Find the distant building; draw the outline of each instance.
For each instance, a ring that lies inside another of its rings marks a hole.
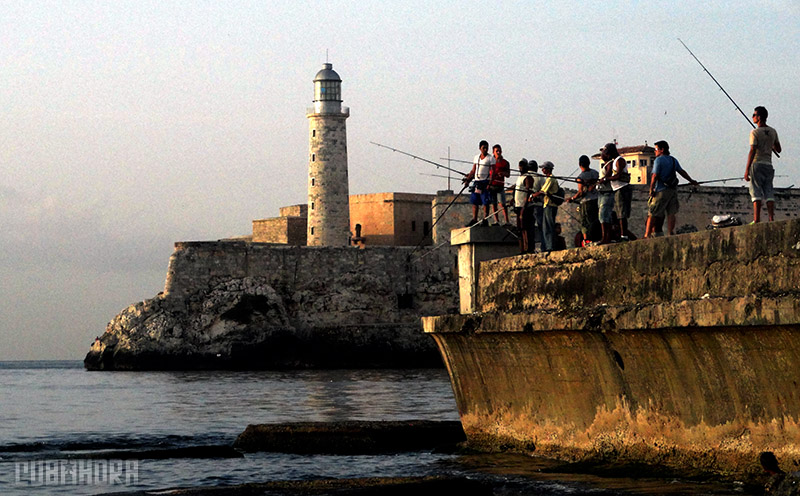
[[[354,246],[403,246],[430,245],[432,241],[432,203],[435,195],[394,192],[353,195],[349,196],[350,244]],[[308,209],[308,205],[294,205],[280,208],[280,217],[253,220],[252,242],[284,244],[302,246],[307,244],[306,234]]]
[[[391,192],[357,195],[350,195],[350,219],[354,245],[363,246],[385,245],[393,246],[403,246],[430,245],[432,241],[431,227],[432,221],[432,202],[436,195]]]
[[[617,148],[620,155],[626,161],[631,178],[631,184],[637,185],[648,185],[655,157],[655,149],[646,144],[645,145],[622,147]],[[601,160],[601,155],[598,153],[592,156],[592,158],[599,161]]]
[[[281,207],[279,217],[255,220],[252,221],[252,241],[300,246],[305,246],[307,243],[307,225],[308,205],[304,204]]]

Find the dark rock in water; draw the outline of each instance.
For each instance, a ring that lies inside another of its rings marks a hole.
[[[412,494],[417,496],[432,495],[439,496],[450,493],[479,496],[494,494],[491,485],[483,482],[462,477],[429,476],[425,477],[373,478],[347,479],[329,479],[302,481],[276,481],[263,483],[218,487],[183,488],[166,490],[158,493],[185,496],[210,496],[215,495],[238,496],[272,495],[277,496],[314,496],[319,495],[342,496],[405,496]],[[134,492],[112,493],[117,496],[143,496],[155,493],[151,490]]]
[[[301,454],[368,454],[413,451],[451,447],[466,440],[461,424],[457,421],[435,421],[410,420],[406,421],[358,421],[336,422],[303,422],[283,424],[269,424],[249,425],[243,433],[239,435],[234,444],[235,448],[250,452],[259,451],[268,451]]]

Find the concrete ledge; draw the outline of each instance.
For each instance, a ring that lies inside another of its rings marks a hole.
[[[492,244],[507,242],[516,245],[518,240],[508,229],[500,226],[481,226],[477,226],[455,229],[451,230],[450,241],[452,246],[474,243],[494,243]]]
[[[686,327],[698,329],[737,326],[800,325],[800,291],[772,297],[766,297],[753,295],[735,298],[709,298],[671,303],[608,306],[601,305],[576,311],[559,311],[543,310],[512,314],[499,314],[491,313],[467,315],[451,315],[422,318],[424,332],[429,333],[477,333],[536,332],[559,330],[584,331],[613,331],[667,329]]]

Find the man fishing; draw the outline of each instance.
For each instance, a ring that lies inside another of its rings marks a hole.
[[[632,198],[632,189],[630,186],[630,174],[627,169],[627,162],[619,153],[615,143],[607,143],[601,150],[601,158],[606,163],[604,169],[607,165],[606,174],[597,182],[602,183],[609,183],[614,194],[614,211],[616,212],[620,228],[620,240],[627,241],[636,237],[628,230],[628,218],[630,218]],[[604,233],[604,243],[606,242]]]
[[[490,172],[495,162],[494,157],[488,154],[489,144],[485,139],[479,142],[479,153],[474,157],[472,169],[461,181],[466,184],[474,179],[473,188],[470,197],[470,202],[472,206],[473,217],[471,221],[467,223],[465,227],[470,227],[478,222],[477,218],[478,216],[479,207],[483,205],[484,213],[484,217],[480,224],[484,225],[488,225],[489,211],[489,206],[491,203],[491,194],[488,187],[489,185]]]
[[[598,194],[595,190],[596,183],[599,178],[599,172],[591,168],[589,156],[583,155],[579,157],[579,167],[581,172],[577,178],[578,190],[573,196],[565,201],[570,202],[580,200],[580,211],[581,231],[583,239],[582,246],[589,246],[592,242],[591,237],[598,222]]]
[[[745,181],[750,182],[749,189],[754,209],[754,217],[753,224],[760,222],[762,202],[766,202],[768,218],[770,222],[774,221],[774,192],[773,188],[774,170],[772,163],[772,154],[774,150],[778,155],[782,151],[776,130],[766,124],[768,113],[767,109],[761,105],[754,109],[752,117],[754,123],[757,127],[750,132],[750,150],[744,176]]]
[[[530,163],[524,158],[519,162],[519,166],[520,175],[517,179],[514,189],[514,208],[517,219],[517,226],[520,233],[519,244],[521,254],[530,253],[534,253],[535,243],[535,236],[534,231],[536,223],[533,204],[528,200],[533,188],[535,178],[534,173],[530,168],[539,166],[535,160]]]
[[[498,210],[498,199],[502,209],[506,226],[510,226],[509,217],[506,204],[505,187],[505,181],[510,175],[510,165],[507,160],[503,158],[501,145],[495,144],[493,147],[493,155],[495,163],[491,170],[489,189],[491,194],[491,202],[493,213],[495,217],[495,224],[500,225],[500,216]]]
[[[598,193],[598,216],[601,224],[602,238],[599,244],[605,244],[610,243],[612,231],[612,222],[613,218],[612,213],[614,209],[615,195],[609,180],[612,175],[612,165],[611,160],[607,159],[607,155],[604,150],[613,146],[616,151],[616,147],[613,143],[609,143],[600,149],[603,162],[600,172],[600,178],[597,182],[595,188]]]
[[[676,217],[679,207],[677,191],[678,182],[677,173],[682,176],[693,185],[698,185],[698,182],[693,179],[681,167],[679,162],[670,155],[668,142],[662,140],[654,143],[655,154],[656,158],[653,167],[650,181],[648,207],[648,217],[646,223],[645,239],[663,235],[663,223],[666,215],[669,235],[673,236],[676,223]]]
[[[542,233],[542,252],[549,252],[554,250],[556,218],[558,206],[552,197],[558,192],[559,186],[557,181],[552,175],[554,164],[549,161],[545,161],[541,167],[542,172],[546,178],[545,182],[540,191],[533,193],[530,198],[533,199],[540,197],[544,197],[544,223]]]

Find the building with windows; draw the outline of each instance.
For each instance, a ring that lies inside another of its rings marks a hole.
[[[649,181],[652,171],[653,164],[655,159],[655,149],[645,143],[645,145],[622,147],[617,147],[618,152],[626,161],[628,166],[628,170],[631,175],[631,179],[630,183],[636,185],[649,185]],[[596,160],[601,161],[601,155],[598,153],[591,157]]]

